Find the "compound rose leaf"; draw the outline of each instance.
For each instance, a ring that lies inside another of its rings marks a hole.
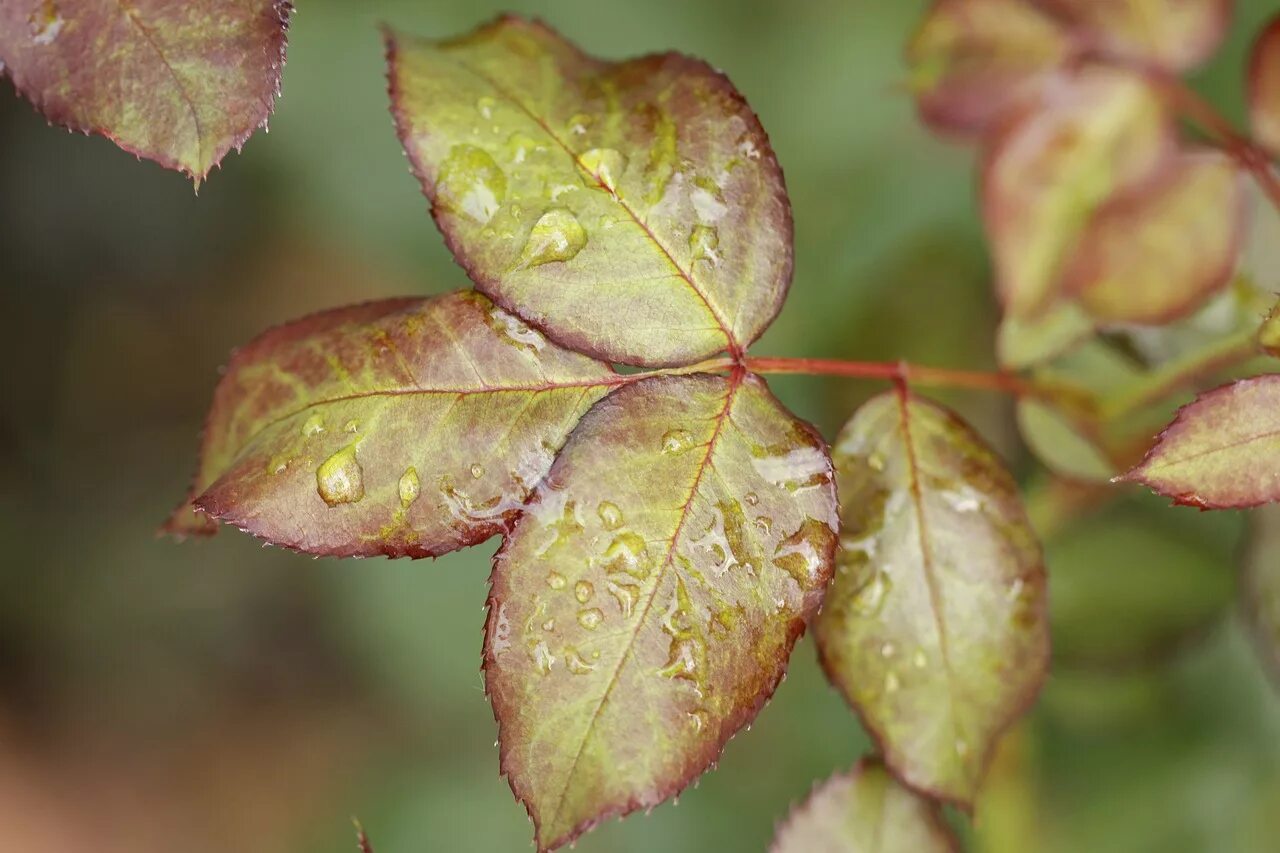
[[[1171,161],[1152,181],[1113,198],[1094,215],[1080,238],[1065,276],[1064,289],[1077,295],[1091,315],[1101,322],[1162,325],[1194,312],[1231,282],[1246,230],[1246,195],[1244,177],[1228,157],[1214,152],[1184,154]]]
[[[1074,74],[1057,76],[1047,85],[1042,99],[1016,113],[995,134],[985,154],[981,187],[983,216],[991,244],[998,293],[1008,315],[1022,317],[1042,314],[1060,293],[1062,272],[1074,242],[1095,209],[1112,194],[1153,174],[1170,153],[1172,136],[1166,110],[1151,86],[1135,73],[1089,65]]]
[[[238,148],[269,117],[279,90],[288,21],[293,8],[288,0],[194,0],[187,2],[141,0],[0,0],[0,69],[5,69],[19,90],[51,121],[75,131],[105,135],[127,151],[190,175],[198,184],[232,147]]]
[[[939,406],[901,391],[876,396],[858,411],[842,431],[834,451],[843,521],[836,576],[815,627],[820,657],[828,676],[857,710],[897,777],[916,790],[965,805],[971,804],[991,752],[1000,734],[1035,698],[1047,669],[1048,645],[1045,579],[1040,550],[1021,505],[1012,479],[995,455],[967,425]]]
[[[850,773],[836,775],[821,783],[803,803],[795,807],[778,830],[770,853],[930,853],[960,853],[959,841],[944,821],[939,806],[898,783],[877,758],[863,758]]]
[[[485,679],[499,723],[503,772],[534,819],[540,849],[558,848],[607,817],[655,805],[678,793],[716,760],[727,740],[756,716],[784,674],[791,648],[822,599],[836,545],[836,498],[830,459],[822,438],[780,406],[760,378],[736,374],[651,377],[615,391],[583,418],[495,558],[486,634]]]
[[[1056,22],[1023,0],[940,0],[931,9],[907,47],[906,56],[911,72],[913,89],[922,120],[941,131],[981,132],[1012,104],[1034,92],[1043,81],[1046,72],[1062,64],[1070,56],[1072,46],[1066,33]]]
[[[1253,46],[1248,73],[1248,96],[1251,126],[1256,140],[1276,155],[1280,157],[1280,15],[1276,15],[1264,28]]]
[[[205,429],[199,470],[191,494],[194,508],[278,545],[315,554],[350,556],[433,556],[476,543],[500,532],[549,468],[556,452],[581,415],[621,379],[607,365],[561,348],[475,292],[460,292],[429,299],[395,299],[328,311],[272,330],[235,354],[217,389]],[[191,503],[179,508],[166,527],[173,533],[211,532],[212,523],[193,513]]]
[[[1206,509],[1245,508],[1280,501],[1280,374],[1268,374],[1230,383],[1203,394],[1179,410],[1175,419],[1163,432],[1142,463],[1124,476],[1123,480],[1142,483],[1177,503]]]
[[[670,52],[614,64],[589,57],[542,24],[505,17],[460,40],[436,42],[387,33],[391,106],[402,142],[432,206],[434,216],[456,258],[484,293],[576,350],[615,362],[653,366],[689,364],[722,350],[741,351],[771,323],[785,296],[792,270],[792,220],[780,169],[759,121],[726,77],[699,61]]]
[[[1234,0],[1032,0],[1070,24],[1079,39],[1095,50],[1125,60],[1150,63],[1171,71],[1185,71],[1200,65],[1210,58],[1222,41],[1232,16]]]
[[[1250,521],[1251,535],[1241,578],[1241,609],[1258,653],[1273,678],[1280,679],[1280,507],[1265,507],[1255,511]]]

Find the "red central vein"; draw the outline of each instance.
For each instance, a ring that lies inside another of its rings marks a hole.
[[[592,713],[565,777],[565,781],[558,799],[552,823],[558,818],[569,786],[593,730],[626,662],[632,654],[639,631],[652,607],[666,572],[672,565],[677,542],[690,515],[690,510],[703,477],[709,468],[716,443],[721,434],[724,423],[729,419],[729,411],[741,380],[741,373],[735,372],[731,377],[723,406],[716,419],[716,425],[707,444],[705,454],[698,467],[687,497],[682,506],[680,516],[672,535],[665,559],[658,571],[647,599],[635,622],[636,628],[631,634]]]
[[[726,348],[733,357],[740,358],[744,351],[733,333],[729,324],[694,280],[691,272],[684,269],[648,225],[630,205],[601,180],[599,176],[585,166],[575,151],[561,138],[543,118],[532,110],[519,98],[487,74],[457,59],[457,65],[483,81],[540,127],[547,136],[570,157],[578,168],[595,179],[598,188],[608,193],[618,205],[643,232],[704,305],[719,327],[726,340]]]

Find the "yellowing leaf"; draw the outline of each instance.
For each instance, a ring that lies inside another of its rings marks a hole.
[[[912,76],[912,86],[922,118],[937,129],[972,132],[983,130],[1011,104],[1035,92],[1047,72],[1062,63],[1072,50],[1065,30],[1024,0],[941,0],[933,6],[906,49]]]
[[[1066,274],[1065,289],[1078,295],[1084,307],[1099,321],[1160,325],[1194,312],[1231,281],[1244,236],[1246,200],[1243,175],[1224,154],[1206,153],[1180,156],[1150,183],[1115,198],[1096,213],[1082,235]]]
[[[782,408],[757,376],[698,376],[646,378],[603,399],[580,423],[495,558],[486,635],[485,680],[499,721],[503,771],[534,819],[540,849],[558,848],[605,818],[656,805],[684,788],[715,761],[728,738],[753,719],[782,677],[793,644],[822,599],[836,542],[836,501],[829,456],[820,437]]]
[[[1063,476],[1080,481],[1108,481],[1118,473],[1097,438],[1091,435],[1087,425],[1062,410],[1030,398],[1021,398],[1017,405],[1017,419],[1021,434],[1027,445],[1046,466]]]
[[[1248,92],[1251,124],[1256,140],[1276,154],[1280,156],[1280,14],[1264,28],[1254,44],[1248,71]]]
[[[1280,500],[1280,374],[1268,374],[1225,385],[1199,396],[1195,401],[1180,409],[1174,421],[1166,428],[1141,464],[1122,478],[1142,483],[1177,503],[1208,509],[1250,507]]]
[[[1259,655],[1268,670],[1274,678],[1280,679],[1280,507],[1267,507],[1255,511],[1251,520],[1251,537],[1243,568],[1241,584],[1242,610]]]
[[[770,853],[959,853],[959,843],[943,819],[938,805],[902,786],[888,773],[879,759],[865,758],[850,773],[834,775],[817,787],[807,800],[794,808],[784,824],[780,825]]]
[[[983,215],[991,244],[999,294],[1009,316],[1034,316],[1046,311],[1061,290],[1061,276],[1073,243],[1097,207],[1113,193],[1154,173],[1170,151],[1170,130],[1165,109],[1156,94],[1142,78],[1128,71],[1091,66],[1054,80],[1039,102],[1003,126],[986,151],[982,182]]]
[[[792,222],[781,172],[760,123],[727,78],[703,63],[671,52],[613,64],[589,57],[545,26],[507,16],[459,40],[436,42],[387,34],[392,108],[401,138],[451,250],[481,290],[567,346],[612,361],[653,366],[691,363],[722,350],[741,351],[762,332],[782,306],[792,269]]]
[[[196,508],[276,544],[315,554],[433,556],[484,540],[501,531],[543,475],[578,418],[621,379],[604,364],[562,349],[477,293],[461,292],[430,299],[396,299],[328,311],[269,331],[236,354],[216,391],[203,439],[200,468],[191,494]],[[184,505],[168,523],[171,533],[212,532]]]
[[[815,628],[824,669],[861,715],[895,774],[914,789],[964,804],[971,804],[996,738],[1035,698],[1044,676],[1048,654],[1045,579],[1039,549],[1020,504],[1014,483],[994,454],[968,426],[937,404],[892,391],[867,402],[843,429],[834,451],[844,523],[836,575]]]
[[[1184,71],[1201,64],[1211,56],[1221,42],[1231,18],[1233,0],[1033,0],[1076,25],[1077,35],[1096,49],[1119,58],[1149,63],[1174,71]]]
[[[285,32],[293,5],[285,0],[189,0],[185,2],[125,2],[121,0],[3,0],[0,4],[0,69],[5,69],[21,92],[51,121],[73,130],[104,135],[126,150],[202,180],[233,146],[237,148],[269,117],[279,85],[285,47]]]

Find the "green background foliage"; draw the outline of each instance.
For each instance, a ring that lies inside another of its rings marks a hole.
[[[181,546],[151,536],[183,488],[218,365],[261,329],[310,311],[379,296],[440,293],[468,285],[441,243],[391,127],[377,22],[433,37],[462,33],[503,8],[542,17],[591,52],[614,59],[674,47],[723,67],[760,115],[785,170],[795,211],[797,272],[789,302],[754,351],[760,354],[909,359],[928,364],[990,368],[994,318],[985,250],[974,209],[970,151],[935,140],[915,121],[899,56],[924,2],[717,0],[371,3],[309,0],[294,17],[282,97],[268,135],[257,135],[193,196],[187,180],[124,155],[109,142],[56,132],[16,96],[0,96],[0,351],[8,364],[0,420],[0,820],[8,844],[25,851],[345,851],[353,845],[347,814],[359,814],[379,851],[528,849],[530,826],[498,773],[494,723],[481,689],[480,646],[490,544],[429,563],[309,561],[233,535]],[[1105,666],[1059,661],[1012,754],[993,769],[974,848],[986,851],[1267,851],[1280,834],[1280,706],[1232,613],[1210,622],[1176,595],[1173,604],[1194,614],[1195,635],[1170,658]],[[719,767],[674,805],[601,828],[580,842],[580,851],[762,850],[790,804],[869,747],[843,701],[822,680],[809,639],[794,654],[790,676],[750,733],[731,742]],[[1237,549],[1242,516],[1168,509],[1177,530],[1156,557],[1170,573]],[[1227,46],[1194,83],[1234,118],[1242,117],[1244,50],[1271,2],[1242,0]],[[774,378],[770,386],[829,437],[873,387],[838,380]],[[1107,572],[1074,571],[1071,608],[1055,614],[1054,629],[1086,637],[1116,630],[1114,608],[1077,606],[1116,588],[1081,589]],[[1008,401],[942,393],[1022,470]],[[1142,536],[1115,536],[1115,549],[1059,551],[1160,580]],[[1175,588],[1205,584],[1198,573]]]

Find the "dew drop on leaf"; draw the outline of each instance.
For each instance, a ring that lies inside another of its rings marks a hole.
[[[554,590],[559,590],[564,588],[567,582],[563,575],[555,571],[550,571],[546,577],[546,582],[549,587]]]
[[[614,193],[627,164],[626,156],[613,148],[594,148],[580,155],[579,162],[586,173],[583,178],[590,186],[597,183]]]
[[[64,26],[65,22],[54,0],[44,0],[40,7],[27,18],[31,31],[33,44],[42,46],[49,45],[57,38]]]
[[[568,132],[574,135],[585,135],[594,120],[591,116],[584,113],[579,113],[572,116],[565,125]]]
[[[623,516],[621,511],[617,505],[609,501],[603,501],[598,506],[597,511],[600,519],[605,529],[610,531],[618,529],[621,525],[623,521]]]
[[[506,197],[507,183],[506,175],[487,152],[473,145],[459,144],[453,147],[440,169],[436,183],[437,199],[442,206],[465,215],[479,224],[487,224],[499,208]]]
[[[487,96],[483,96],[477,100],[476,107],[477,110],[484,119],[492,119],[493,109],[496,104],[495,100],[491,97]]]
[[[356,445],[353,443],[333,454],[320,465],[316,472],[317,490],[322,499],[331,507],[346,503],[354,503],[360,501],[364,496],[363,471],[356,457]]]
[[[348,433],[354,434],[358,432],[359,428],[359,421],[352,419],[345,422],[343,429]]]
[[[599,627],[603,620],[603,614],[601,610],[597,608],[582,609],[578,614],[578,623],[588,630],[594,630]]]
[[[534,225],[517,264],[517,268],[529,268],[552,262],[563,262],[573,259],[587,243],[586,231],[572,212],[561,208],[553,208],[542,215]]]
[[[402,505],[406,507],[412,504],[419,497],[421,489],[419,476],[415,467],[408,467],[400,478],[398,485],[398,492]]]
[[[324,433],[325,429],[323,417],[318,413],[314,413],[306,419],[301,428],[301,434],[305,437],[310,437]]]
[[[570,672],[576,675],[582,675],[587,674],[594,670],[595,666],[585,660],[577,650],[571,647],[567,647],[564,651],[566,666]]]
[[[475,463],[470,466],[470,473],[473,478],[478,480],[483,477],[485,470],[483,466],[477,463]]]
[[[705,260],[713,266],[719,264],[720,256],[718,252],[719,242],[718,230],[714,227],[700,224],[693,227],[690,234],[689,241],[692,261]]]
[[[624,573],[639,580],[645,580],[650,574],[649,560],[646,543],[643,538],[633,531],[622,531],[614,538],[604,552],[603,560],[605,571],[611,575]]]
[[[892,585],[888,575],[882,571],[875,571],[865,585],[860,588],[852,600],[852,605],[857,612],[865,616],[874,616],[879,613],[890,590]]]
[[[884,684],[884,692],[890,694],[894,693],[900,688],[900,683],[898,677],[894,672],[891,671],[886,674]]]
[[[928,664],[928,659],[923,650],[918,650],[914,653],[913,660],[914,665],[919,669],[925,669]]]
[[[663,434],[661,441],[661,449],[664,454],[675,454],[682,453],[690,448],[693,443],[693,436],[687,430],[679,429],[672,429]]]
[[[586,603],[594,596],[594,587],[589,581],[581,580],[575,584],[574,594],[577,600],[581,603]]]
[[[506,140],[506,153],[512,164],[520,164],[526,162],[530,155],[542,149],[532,137],[516,131]]]

